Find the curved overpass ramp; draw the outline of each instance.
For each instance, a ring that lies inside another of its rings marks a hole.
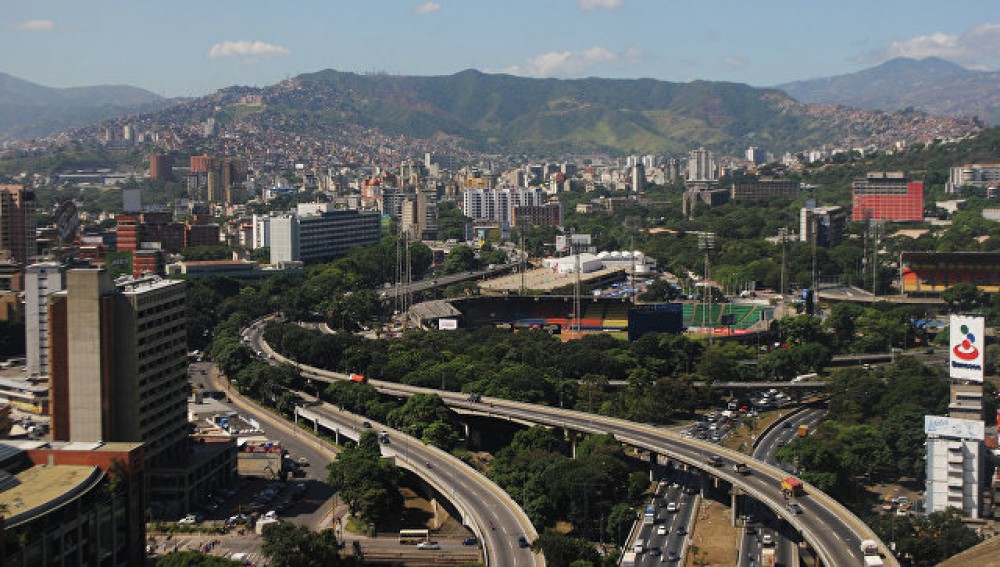
[[[479,402],[469,402],[464,394],[378,381],[369,381],[372,385],[385,394],[405,396],[421,393],[438,394],[447,405],[468,412],[514,419],[590,433],[610,433],[624,443],[670,457],[729,483],[765,504],[797,530],[816,552],[823,564],[832,567],[864,565],[859,543],[864,540],[874,540],[878,543],[887,565],[898,567],[898,561],[867,525],[845,507],[811,485],[805,485],[806,495],[796,498],[805,512],[794,515],[786,506],[787,502],[780,487],[781,480],[788,476],[784,471],[744,454],[694,439],[689,439],[656,427],[593,414],[495,398],[484,398]],[[349,380],[349,375],[301,365],[274,352],[259,336],[259,323],[251,340],[276,358],[294,364],[314,378],[324,381]],[[749,464],[751,475],[739,475],[732,472],[732,465],[738,462]],[[705,463],[709,454],[722,456],[722,465],[717,467]]]

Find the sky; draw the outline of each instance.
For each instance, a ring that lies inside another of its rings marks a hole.
[[[940,57],[975,70],[1000,70],[1000,0],[841,0],[821,2],[801,0],[266,0],[1,0],[0,5],[0,72],[53,88],[126,83],[166,96],[201,96],[230,85],[265,86],[299,74],[328,69],[353,72],[404,75],[446,75],[469,69],[534,77],[576,78],[580,77],[647,78],[678,82],[697,80],[728,81],[762,86],[855,72],[897,57]]]

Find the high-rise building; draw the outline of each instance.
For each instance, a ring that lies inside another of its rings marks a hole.
[[[711,151],[709,151],[702,147],[689,153],[688,160],[688,168],[687,177],[688,181],[715,181],[718,179],[714,157]]]
[[[144,442],[147,464],[151,467],[166,465],[187,455],[188,422],[187,417],[186,297],[184,282],[156,278],[113,280],[104,269],[72,269],[67,271],[65,289],[50,296],[50,389],[52,440],[95,442],[103,441]]]
[[[829,206],[827,207],[807,207],[800,209],[800,222],[799,239],[803,242],[814,243],[822,247],[834,247],[842,241],[846,225],[847,213],[841,206]]]
[[[869,172],[865,178],[855,179],[852,184],[852,220],[859,221],[923,221],[924,191],[923,181],[910,181],[902,172]]]
[[[630,184],[630,192],[636,195],[640,195],[644,192],[646,184],[646,177],[645,168],[642,163],[638,163],[632,166]]]
[[[64,288],[65,268],[57,262],[45,262],[31,265],[26,268],[24,293],[25,299],[26,372],[30,376],[48,377],[49,373],[50,340],[49,331],[49,316],[48,301],[51,294],[60,291]]]
[[[173,166],[173,159],[170,155],[155,153],[150,155],[149,177],[153,180],[173,180],[172,170]]]
[[[510,224],[513,220],[513,211],[515,206],[535,206],[544,204],[544,195],[542,189],[523,187],[521,188],[487,189],[468,189],[463,192],[463,213],[474,220],[490,220]]]
[[[0,254],[22,266],[27,265],[37,254],[35,206],[35,193],[18,185],[0,185]]]
[[[751,146],[746,151],[745,157],[747,162],[754,165],[760,165],[766,163],[767,161],[766,151],[762,148]]]

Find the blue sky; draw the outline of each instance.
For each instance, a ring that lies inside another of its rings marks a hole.
[[[198,96],[233,84],[264,86],[298,74],[329,68],[345,71],[416,75],[447,75],[467,68],[537,77],[572,77],[651,78],[670,81],[711,80],[740,82],[760,86],[854,72],[897,56],[938,56],[975,69],[1000,69],[1000,3],[996,0],[843,0],[827,2],[783,0],[351,0],[3,0],[0,4],[0,71],[44,85],[58,87],[129,83],[168,96]]]

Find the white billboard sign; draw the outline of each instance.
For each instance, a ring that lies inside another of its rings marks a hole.
[[[947,437],[974,440],[984,440],[985,429],[984,422],[980,420],[972,420],[953,418],[941,416],[925,416],[925,434],[929,436],[938,437]]]
[[[982,382],[984,374],[984,318],[952,315],[950,322],[950,335],[949,368],[951,378]]]
[[[555,248],[557,252],[564,252],[567,248],[567,240],[566,236],[562,235],[557,235],[555,241]]]
[[[458,328],[458,324],[457,319],[438,319],[439,330],[455,330]]]

